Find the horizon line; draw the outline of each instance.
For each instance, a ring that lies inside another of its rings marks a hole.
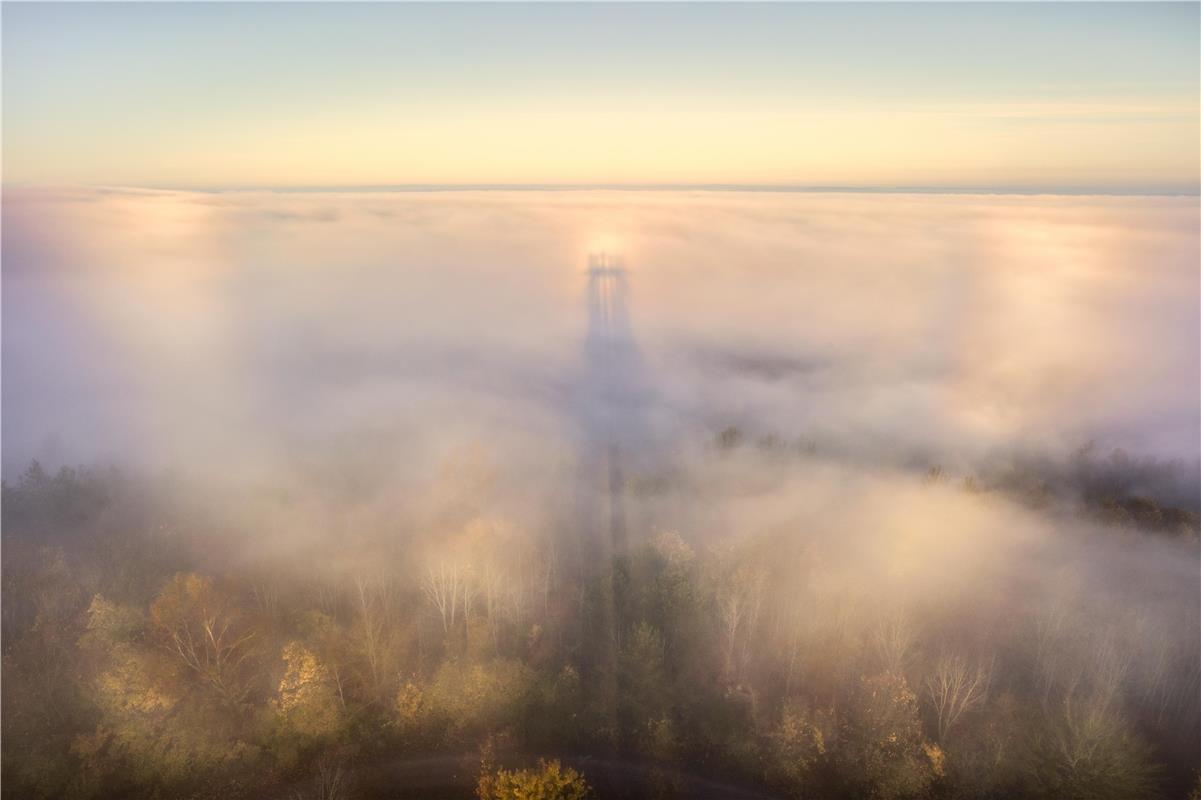
[[[1167,186],[993,185],[829,185],[723,182],[684,183],[673,182],[618,183],[614,182],[522,182],[347,184],[332,184],[160,185],[100,183],[6,183],[0,184],[4,191],[12,189],[89,189],[115,191],[148,191],[214,193],[260,192],[285,193],[429,193],[465,191],[563,192],[584,191],[793,193],[920,194],[1110,196],[1174,196],[1201,197],[1201,184]]]

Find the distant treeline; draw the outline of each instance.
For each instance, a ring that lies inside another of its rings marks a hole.
[[[1074,451],[1066,460],[1033,455],[1020,455],[985,463],[964,474],[955,474],[929,459],[916,459],[930,481],[958,481],[966,491],[1001,491],[1032,507],[1043,508],[1055,505],[1076,505],[1094,519],[1116,526],[1191,537],[1201,535],[1201,463],[1132,456],[1120,447],[1103,454],[1091,442]],[[730,451],[752,446],[767,453],[818,456],[830,455],[817,442],[801,437],[789,441],[773,433],[751,437],[736,427],[727,427],[715,435],[714,444],[721,450]]]

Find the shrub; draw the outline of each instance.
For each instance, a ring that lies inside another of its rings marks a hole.
[[[479,800],[584,800],[593,795],[582,774],[571,768],[563,768],[558,760],[547,761],[540,760],[536,769],[514,770],[491,770],[486,762],[477,784],[476,793]]]

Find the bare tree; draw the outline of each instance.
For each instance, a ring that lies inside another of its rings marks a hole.
[[[764,577],[756,572],[745,568],[737,570],[717,597],[719,619],[723,630],[725,664],[728,677],[736,682],[740,680],[744,668],[749,660],[751,643],[750,634],[757,620],[762,605]]]
[[[350,795],[348,776],[341,765],[328,766],[323,764],[319,768],[309,792],[297,791],[292,794],[292,800],[343,800]]]
[[[482,592],[488,621],[490,636],[494,650],[499,649],[499,627],[501,619],[503,596],[502,592],[504,583],[504,579],[499,569],[490,564],[484,569],[482,581]]]
[[[540,575],[542,602],[542,613],[544,619],[549,617],[549,611],[550,597],[556,572],[557,560],[557,552],[553,536],[548,542],[544,562],[541,566]]]
[[[1109,631],[1099,637],[1093,646],[1089,662],[1094,693],[1098,702],[1107,710],[1115,701],[1122,689],[1131,668],[1132,658],[1130,649],[1122,646],[1117,640],[1115,632]]]
[[[479,586],[470,567],[462,569],[461,587],[463,616],[465,625],[465,635],[470,636],[471,615],[480,591]]]
[[[812,624],[807,614],[803,612],[799,602],[794,601],[787,612],[781,615],[784,628],[781,636],[785,653],[787,657],[785,672],[785,696],[790,695],[797,670],[798,663],[806,636]]]
[[[1034,634],[1036,673],[1039,686],[1042,692],[1041,700],[1044,708],[1048,707],[1051,695],[1056,685],[1062,681],[1064,672],[1065,632],[1068,628],[1069,618],[1068,608],[1061,598],[1055,598],[1049,605],[1038,612],[1034,619]]]
[[[354,606],[358,621],[358,631],[372,689],[376,697],[382,696],[383,686],[387,675],[386,660],[390,638],[390,617],[393,609],[391,585],[387,580],[374,580],[359,576],[354,580]]]
[[[441,562],[437,567],[429,567],[422,585],[424,594],[439,614],[444,631],[447,635],[456,624],[461,596],[463,579],[459,565]]]
[[[964,714],[984,701],[991,678],[991,664],[987,667],[980,665],[970,666],[966,660],[957,654],[944,653],[938,660],[925,682],[925,687],[937,717],[938,741],[943,744],[948,733]]]
[[[341,584],[333,576],[317,575],[310,584],[310,588],[319,609],[327,615],[334,616],[338,613],[343,597]]]
[[[242,673],[242,665],[253,654],[252,643],[257,633],[248,628],[241,613],[232,597],[216,588],[210,578],[190,573],[179,573],[169,581],[151,606],[151,618],[164,636],[164,646],[224,700],[232,705],[240,704],[250,689]]]
[[[1131,741],[1128,724],[1110,702],[1090,691],[1074,686],[1065,690],[1046,719],[1046,733],[1041,742],[1056,769],[1048,770],[1050,781],[1036,773],[1036,789],[1053,789],[1057,796],[1063,796],[1063,775],[1069,775],[1076,790],[1090,785],[1093,790],[1088,796],[1097,796],[1097,790],[1102,789],[1107,797],[1148,797],[1157,795],[1155,788],[1158,780],[1155,769],[1148,759],[1138,757],[1139,747]]]
[[[279,601],[277,586],[269,578],[262,578],[252,581],[250,585],[252,598],[257,608],[264,616],[273,617],[278,609]]]
[[[911,658],[916,637],[912,626],[907,618],[900,612],[887,617],[878,624],[874,631],[873,642],[884,670],[896,675],[903,675]]]
[[[746,604],[743,597],[738,592],[726,592],[718,597],[718,613],[723,632],[724,656],[725,668],[728,675],[733,675],[735,666],[735,650],[737,639],[747,613]]]

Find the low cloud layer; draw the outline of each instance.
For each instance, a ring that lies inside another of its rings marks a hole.
[[[1090,440],[1144,455],[1195,460],[1198,453],[1198,210],[1196,198],[581,192],[290,194],[205,194],[80,189],[6,191],[4,214],[4,470],[9,476],[34,456],[49,462],[128,460],[159,466],[264,474],[360,438],[431,448],[488,431],[521,451],[521,440],[554,441],[571,428],[583,367],[585,258],[594,249],[619,251],[630,271],[632,326],[655,396],[647,414],[666,438],[736,425],[761,434],[815,439],[860,457],[920,457],[962,467],[998,451],[1069,451]]]

